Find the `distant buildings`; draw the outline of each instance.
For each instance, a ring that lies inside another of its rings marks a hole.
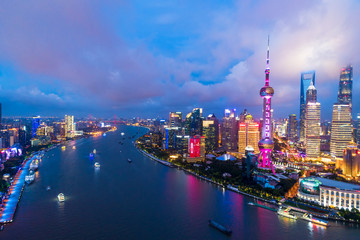
[[[223,120],[221,126],[221,142],[222,148],[226,151],[237,151],[238,143],[237,141],[238,127],[236,116],[236,109],[225,109]]]
[[[295,114],[290,114],[288,120],[288,124],[287,137],[289,140],[294,142],[297,141],[298,137],[298,123]]]
[[[306,102],[306,91],[312,83],[315,87],[315,71],[307,71],[309,72],[305,72],[301,73],[300,92],[300,120],[299,124],[300,128],[300,134],[299,132],[300,141],[304,141],[305,139],[305,120]]]
[[[314,85],[313,86],[312,81],[307,91],[306,107],[305,112],[305,135],[306,153],[307,159],[317,159],[320,155],[320,130],[321,132],[320,123],[320,109],[321,107],[319,102],[317,102],[317,92]]]
[[[244,122],[239,123],[238,140],[238,151],[245,154],[245,149],[246,151],[247,147],[251,147],[254,151],[255,154],[259,153],[259,149],[258,144],[260,136],[259,125],[258,123],[254,122],[253,118],[249,113],[245,118]]]

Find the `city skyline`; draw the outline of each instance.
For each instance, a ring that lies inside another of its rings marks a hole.
[[[190,112],[194,107],[204,108],[205,112],[220,116],[225,108],[248,109],[257,120],[260,116],[261,99],[256,98],[257,90],[261,85],[266,36],[271,34],[273,51],[272,62],[273,87],[279,92],[274,99],[274,115],[276,119],[295,113],[299,118],[298,113],[301,72],[311,69],[316,71],[316,85],[319,95],[318,100],[327,111],[322,111],[322,119],[331,120],[332,105],[337,99],[337,89],[341,69],[349,64],[353,65],[353,115],[360,111],[357,95],[360,61],[356,54],[358,38],[356,32],[357,12],[360,8],[360,4],[355,1],[340,3],[333,1],[291,3],[274,2],[266,8],[264,3],[252,4],[244,2],[226,2],[198,3],[186,2],[165,4],[160,1],[150,4],[141,2],[127,3],[117,3],[110,1],[101,4],[90,1],[79,1],[76,6],[65,2],[58,2],[59,8],[42,4],[38,1],[23,3],[13,1],[3,5],[5,10],[0,19],[2,26],[0,37],[0,92],[4,116],[27,116],[40,115],[61,116],[65,114],[72,114],[84,117],[88,115],[132,117],[139,114],[143,117],[166,117],[170,111]],[[345,38],[338,32],[346,29],[350,35]],[[74,14],[77,7],[82,9],[82,15]]]

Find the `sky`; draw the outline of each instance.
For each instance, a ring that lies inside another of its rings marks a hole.
[[[281,118],[294,113],[299,115],[300,75],[302,71],[316,70],[316,86],[322,111],[322,119],[331,120],[332,103],[336,102],[340,69],[351,63],[354,68],[353,95],[353,114],[360,112],[359,96],[360,86],[360,39],[359,24],[360,0],[305,0],[293,1],[271,0],[214,0],[210,1],[194,0],[135,0],[131,1],[113,0],[54,0],[50,1],[36,0],[4,0],[0,9],[0,101],[2,105],[3,116],[62,116],[69,113],[79,117],[88,115],[109,117],[115,114],[119,117],[166,117],[170,111],[190,112],[194,107],[203,107],[205,115],[213,113],[221,119],[225,108],[237,108],[239,113],[245,108],[256,117],[260,117],[262,105],[259,90],[264,84],[264,74],[267,43],[267,36],[270,35],[270,85],[276,90],[273,99],[274,119]]]

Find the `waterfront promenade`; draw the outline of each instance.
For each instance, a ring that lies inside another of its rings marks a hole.
[[[31,159],[25,160],[25,161],[22,165],[20,170],[17,172],[11,185],[9,189],[8,190],[6,198],[4,201],[4,205],[3,209],[0,213],[0,224],[4,224],[7,223],[12,222],[18,205],[20,199],[25,186],[25,176],[28,174],[30,165],[33,160],[37,158],[37,155],[34,155]]]

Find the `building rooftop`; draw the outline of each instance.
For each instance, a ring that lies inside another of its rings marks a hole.
[[[332,187],[343,190],[355,190],[360,191],[360,185],[343,182],[338,181],[325,178],[319,177],[308,177],[311,178],[316,179],[320,181],[322,184],[322,186]]]

